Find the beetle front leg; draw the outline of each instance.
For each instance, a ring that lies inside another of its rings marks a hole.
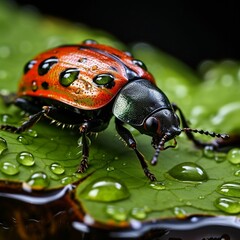
[[[78,173],[84,173],[88,167],[89,150],[88,141],[87,143],[87,138],[86,134],[87,134],[89,128],[89,124],[86,122],[82,124],[79,129],[81,134],[82,134],[82,158],[79,166],[77,170]]]
[[[20,127],[17,127],[9,125],[2,125],[0,126],[0,130],[9,131],[7,132],[15,133],[19,134],[29,129],[35,124],[44,116],[46,115],[46,117],[53,108],[50,106],[44,106],[41,111],[35,114],[29,116],[28,120],[23,123]]]
[[[123,139],[128,146],[129,147],[134,150],[139,160],[145,174],[151,181],[156,181],[156,177],[152,174],[148,168],[147,162],[141,152],[138,151],[136,142],[129,130],[127,129],[123,126],[123,122],[115,118],[116,129],[121,138]]]

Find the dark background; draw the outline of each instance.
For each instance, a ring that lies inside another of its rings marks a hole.
[[[238,60],[240,57],[240,39],[239,35],[240,29],[240,9],[236,1],[231,0],[217,1],[202,1],[168,0],[162,1],[157,0],[125,1],[109,1],[109,2],[93,0],[78,1],[68,0],[61,1],[47,0],[38,1],[30,0],[14,0],[21,7],[27,7],[31,6],[37,9],[41,13],[55,16],[72,21],[83,23],[91,27],[106,31],[113,35],[126,44],[143,41],[149,43],[174,56],[186,63],[195,69],[203,60],[210,59],[224,59],[229,58]]]

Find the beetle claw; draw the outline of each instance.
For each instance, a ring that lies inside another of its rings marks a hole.
[[[86,157],[84,157],[81,161],[80,165],[77,170],[77,173],[83,173],[87,170],[88,166],[88,162]]]

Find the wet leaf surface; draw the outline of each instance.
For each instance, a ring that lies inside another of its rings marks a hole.
[[[149,168],[157,177],[157,182],[151,182],[145,177],[135,154],[122,143],[117,135],[112,121],[108,129],[97,136],[90,136],[90,166],[86,173],[82,174],[75,173],[80,160],[82,150],[78,143],[80,136],[77,129],[65,129],[52,125],[47,121],[41,121],[29,131],[22,134],[13,134],[1,131],[0,136],[0,179],[6,189],[9,183],[14,182],[20,183],[24,191],[58,189],[70,184],[75,184],[74,197],[72,204],[80,207],[87,214],[84,222],[88,225],[98,222],[106,226],[117,226],[122,227],[131,225],[133,220],[145,222],[175,218],[180,219],[193,215],[204,215],[209,216],[229,215],[239,216],[240,212],[239,175],[240,151],[238,147],[228,153],[218,153],[207,149],[201,150],[195,149],[192,143],[183,135],[177,138],[178,147],[161,152],[158,164]],[[199,73],[194,72],[176,59],[146,44],[138,44],[131,48],[136,58],[143,60],[155,77],[158,85],[169,97],[170,101],[177,103],[186,115],[193,127],[239,135],[240,128],[239,121],[240,108],[239,91],[240,80],[239,75],[240,66],[238,62],[227,61],[217,62],[207,62],[200,66]],[[68,23],[47,19],[14,9],[10,9],[1,2],[0,9],[0,28],[2,32],[0,42],[0,87],[2,94],[6,91],[14,92],[26,62],[38,53],[48,48],[67,43],[76,43],[88,38],[97,40],[102,43],[107,43],[120,48],[125,47],[107,34],[82,26],[75,26]],[[0,124],[12,124],[18,126],[23,118],[23,113],[14,106],[5,106],[1,99],[0,104]],[[137,141],[138,147],[149,161],[154,153],[150,137],[140,135],[136,130],[129,128]],[[209,141],[209,137],[198,136],[202,139]],[[15,21],[8,20],[14,15]],[[35,34],[31,34],[34,29],[38,29]],[[14,27],[18,21],[18,28]]]

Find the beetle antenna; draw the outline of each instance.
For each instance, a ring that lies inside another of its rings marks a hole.
[[[160,152],[161,150],[165,150],[169,148],[175,148],[177,144],[177,142],[175,138],[174,139],[174,145],[170,145],[166,147],[164,147],[164,145],[167,140],[168,135],[166,133],[162,138],[157,147],[154,155],[151,162],[152,165],[156,165],[157,164],[157,160]]]
[[[204,135],[208,135],[212,137],[215,137],[224,139],[228,139],[229,137],[229,135],[227,134],[221,134],[213,132],[212,132],[201,130],[189,128],[184,128],[180,130],[183,132],[191,132],[198,133]]]

